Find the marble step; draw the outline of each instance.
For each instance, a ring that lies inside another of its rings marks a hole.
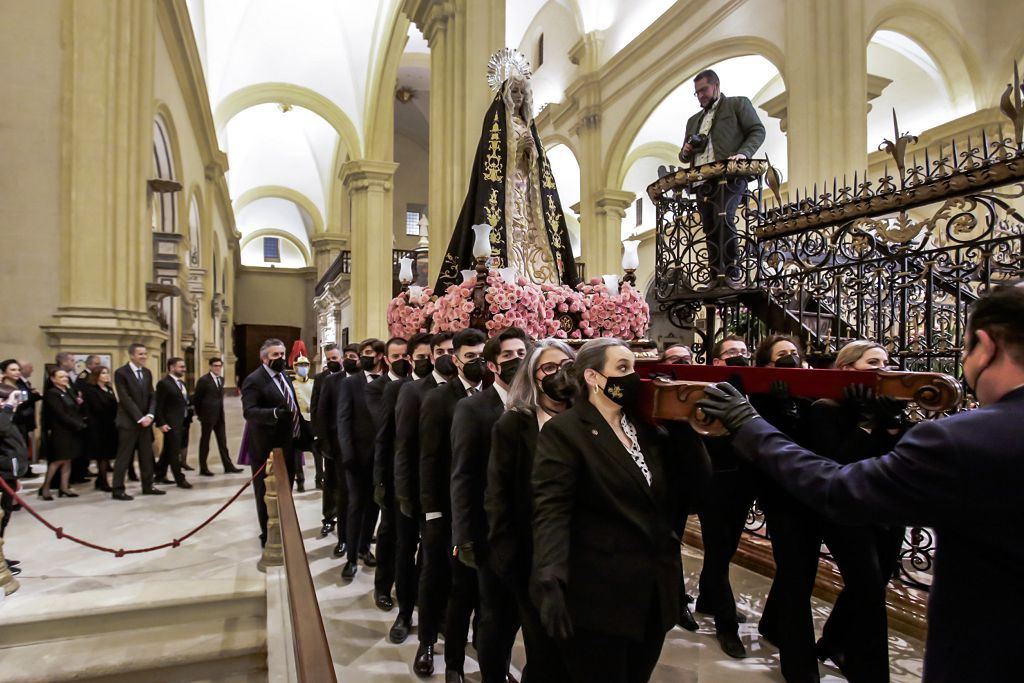
[[[160,624],[185,624],[213,619],[258,618],[265,627],[266,611],[266,587],[263,579],[199,579],[192,581],[160,581],[147,584],[129,584],[121,588],[105,588],[58,595],[43,593],[36,595],[19,592],[0,602],[0,654],[10,648],[40,643],[55,643],[97,634],[119,634]]]
[[[63,681],[103,681],[109,683],[140,681],[168,683],[203,681],[266,681],[266,623],[264,615],[226,617],[184,622],[166,620],[159,624],[125,630],[107,631],[60,640],[51,640],[0,649],[4,683],[57,683]]]

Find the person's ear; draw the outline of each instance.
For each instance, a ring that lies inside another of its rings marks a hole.
[[[992,362],[998,349],[997,345],[994,340],[988,332],[984,330],[976,330],[973,334],[973,339],[971,347],[971,353],[977,353],[976,357],[979,364],[983,367]]]

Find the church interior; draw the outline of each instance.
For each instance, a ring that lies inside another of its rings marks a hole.
[[[825,367],[851,338],[879,341],[896,369],[951,377],[959,394],[964,312],[983,290],[1024,277],[1023,37],[1019,3],[1008,0],[368,0],[3,0],[0,72],[8,96],[0,127],[0,215],[7,256],[0,316],[0,356],[35,368],[31,383],[42,388],[57,354],[71,352],[79,374],[93,355],[113,374],[140,343],[155,381],[179,358],[188,392],[219,358],[228,450],[237,455],[243,442],[242,382],[266,361],[264,340],[277,339],[320,374],[326,349],[421,332],[399,317],[433,314],[436,333],[443,300],[479,313],[483,281],[503,292],[495,267],[533,258],[540,301],[551,301],[555,284],[570,292],[543,334],[580,341],[604,336],[585,288],[620,296],[621,336],[660,350],[685,345],[702,364],[725,334],[739,335],[753,346],[770,332],[791,335],[810,366]],[[7,681],[415,681],[416,641],[389,642],[392,615],[375,606],[372,570],[339,581],[342,562],[323,533],[321,475],[306,452],[306,486],[293,491],[274,454],[265,490],[273,502],[266,549],[257,543],[249,475],[190,477],[195,490],[121,504],[82,482],[76,499],[37,500],[38,479],[19,484],[26,504],[0,540],[0,557],[18,557],[22,571],[0,579],[0,679]],[[757,628],[776,569],[763,513],[754,505],[730,568],[744,658],[722,652],[711,616],[697,613],[696,630],[671,629],[649,681],[787,681],[776,644]],[[679,154],[703,105],[694,84],[710,68],[720,97],[746,97],[763,129],[757,149],[717,171],[742,180],[732,249],[713,245],[693,203],[714,176],[688,171]],[[886,590],[889,679],[899,683],[922,680],[934,543],[930,527],[911,527]],[[469,227],[490,217],[484,185],[502,172],[507,241],[497,246],[498,219],[481,258]],[[824,552],[809,607],[818,634],[843,588],[843,575]],[[704,556],[700,525],[692,514],[680,541],[685,592],[696,596]],[[488,82],[489,60],[509,47],[529,94],[510,108],[511,87]],[[533,165],[516,186],[516,160],[489,168],[498,122],[489,112],[502,111],[501,142],[524,146]],[[527,646],[520,635],[512,646],[507,680],[544,680],[523,675]],[[814,681],[858,681],[824,659]],[[470,646],[463,680],[487,681]],[[547,245],[545,256],[524,255],[523,243]],[[182,462],[199,451],[196,425]],[[439,646],[434,681],[446,674]],[[505,279],[520,295],[532,284]],[[216,512],[208,527],[180,538]],[[71,543],[65,533],[107,548]]]

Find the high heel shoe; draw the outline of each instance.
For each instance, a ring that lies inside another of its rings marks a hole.
[[[39,497],[44,500],[51,501],[53,500],[53,496],[49,492],[49,490],[45,490],[45,493],[43,488],[39,488],[37,492],[38,496]]]
[[[58,496],[62,498],[65,497],[74,498],[80,496],[76,493],[70,491],[58,490]]]

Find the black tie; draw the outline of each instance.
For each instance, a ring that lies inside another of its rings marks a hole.
[[[471,396],[475,395],[479,390],[477,387],[470,387],[467,391],[467,395]]]
[[[375,380],[379,378],[381,376],[378,374],[372,374],[371,372],[370,376],[371,380]]]
[[[221,378],[219,376],[215,376],[214,379],[215,379],[215,383],[218,389],[222,388],[221,382]]]
[[[141,369],[137,369],[136,372],[137,378],[140,384],[142,384],[144,380],[143,378],[143,374]]]

